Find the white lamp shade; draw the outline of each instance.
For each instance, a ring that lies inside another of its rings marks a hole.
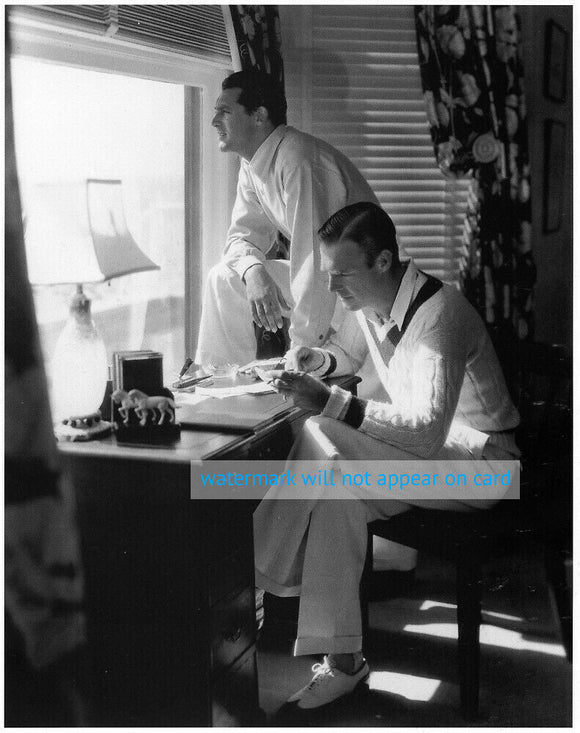
[[[121,181],[89,179],[81,183],[65,184],[42,184],[35,187],[26,203],[25,234],[29,279],[32,284],[73,284],[105,281],[120,276],[137,272],[159,269],[139,248],[128,229],[124,214]]]
[[[105,346],[92,321],[89,300],[82,291],[82,284],[105,281],[120,276],[159,268],[140,249],[129,232],[124,215],[121,181],[88,179],[82,183],[37,185],[27,197],[25,215],[25,238],[29,279],[32,284],[77,284],[77,292],[71,303],[70,316],[58,340],[52,362],[51,375],[51,402],[54,418],[58,420],[96,413],[102,402],[107,380],[107,358]]]

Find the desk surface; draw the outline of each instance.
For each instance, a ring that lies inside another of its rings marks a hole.
[[[193,430],[182,428],[180,435],[175,441],[166,445],[136,444],[118,443],[114,434],[104,438],[83,442],[62,442],[57,445],[64,454],[95,457],[102,456],[108,459],[116,459],[187,464],[192,460],[204,460],[230,457],[258,439],[265,432],[250,430],[243,433],[230,433],[206,430]],[[302,420],[310,413],[298,409],[289,414],[282,415],[280,419],[264,426],[266,432],[271,432],[282,425],[287,425],[296,420]],[[329,381],[353,392],[359,380],[357,376],[349,375]],[[259,409],[261,396],[252,396],[256,401],[256,413]],[[219,401],[216,400],[216,409],[219,409]]]
[[[254,435],[252,431],[242,434],[230,434],[214,432],[182,429],[180,436],[174,443],[167,445],[134,445],[118,443],[113,434],[101,439],[84,442],[63,442],[58,444],[59,450],[66,454],[89,456],[105,456],[109,459],[132,459],[144,461],[178,463],[188,464],[191,460],[202,459],[208,459],[222,455],[252,439]]]

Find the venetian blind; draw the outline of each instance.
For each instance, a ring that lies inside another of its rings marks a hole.
[[[222,6],[218,5],[40,5],[36,6],[11,6],[11,15],[20,18],[42,19],[82,30],[155,47],[208,60],[229,61],[231,57]]]
[[[312,132],[344,152],[362,172],[396,225],[403,256],[413,257],[419,268],[447,282],[458,282],[466,204],[470,186],[470,180],[457,181],[445,179],[436,164],[426,114],[419,73],[413,11],[413,6],[365,5],[312,5]]]

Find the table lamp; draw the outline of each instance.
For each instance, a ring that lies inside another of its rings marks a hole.
[[[98,411],[104,397],[108,376],[108,366],[105,345],[95,326],[91,313],[90,300],[83,291],[83,284],[102,282],[125,275],[159,269],[140,249],[128,229],[124,213],[121,180],[88,179],[79,184],[40,184],[32,190],[25,210],[25,235],[30,283],[37,285],[73,284],[77,287],[70,304],[70,316],[58,339],[53,358],[51,372],[53,417],[73,428],[84,428],[84,438],[91,434],[87,427],[98,433],[105,426],[92,425],[99,422]]]

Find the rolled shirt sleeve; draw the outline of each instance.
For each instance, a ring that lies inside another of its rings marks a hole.
[[[248,172],[247,164],[242,163],[238,178],[237,193],[227,237],[224,258],[225,262],[243,279],[246,271],[252,266],[265,263],[267,253],[272,247],[276,237],[277,230],[266,214],[259,200]]]
[[[317,232],[331,214],[343,207],[347,197],[347,192],[342,176],[327,168],[302,160],[300,165],[287,171],[284,180],[284,191],[288,225],[291,232],[290,287],[294,303],[294,309],[290,334],[293,346],[321,344],[327,336],[327,327],[323,333],[320,324],[329,324],[334,310],[335,296],[328,291],[328,278],[321,271],[319,242]]]

